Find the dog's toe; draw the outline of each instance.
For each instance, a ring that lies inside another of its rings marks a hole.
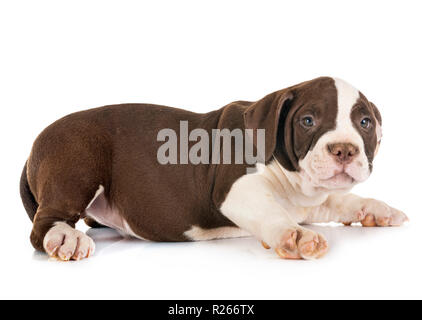
[[[95,251],[95,245],[92,239],[83,233],[70,227],[70,226],[63,222],[59,222],[48,231],[44,239],[44,248],[48,255],[63,261],[74,260],[78,260],[89,257]]]
[[[323,236],[310,230],[305,229],[301,228],[302,229],[289,229],[284,232],[279,243],[275,248],[276,253],[282,258],[287,259],[316,259],[322,257],[328,250],[328,246],[327,242]]]
[[[399,226],[409,219],[407,217],[403,212],[389,206],[383,202],[377,200],[369,199],[366,204],[363,210],[365,214],[364,218],[361,221],[362,226],[367,227],[373,227],[377,226],[382,227],[395,226]]]

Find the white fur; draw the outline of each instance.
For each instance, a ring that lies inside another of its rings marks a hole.
[[[373,214],[376,220],[384,219],[388,219],[389,221],[388,225],[395,226],[401,225],[408,220],[406,215],[402,212],[385,204],[384,202],[373,199],[362,198],[353,194],[348,194],[344,195],[340,194],[331,194],[325,203],[318,207],[312,208],[311,209],[304,223],[314,223],[332,221],[336,222],[349,223],[358,222],[362,221],[367,214]]]
[[[295,221],[291,217],[282,204],[278,201],[277,196],[281,196],[282,200],[287,200],[283,195],[293,194],[295,186],[280,181],[278,174],[273,170],[277,170],[275,166],[263,166],[261,165],[257,173],[245,175],[240,178],[234,183],[220,209],[222,213],[237,225],[271,246],[277,246],[280,236],[286,229],[298,227]]]
[[[95,249],[94,241],[88,236],[81,232],[71,227],[66,223],[62,222],[56,222],[52,228],[48,231],[43,240],[43,245],[46,252],[52,257],[65,261],[72,259],[73,260],[79,260],[88,257],[94,253]]]
[[[386,217],[390,219],[390,225],[400,225],[408,219],[403,213],[386,205],[380,201],[362,198],[352,194],[347,194],[322,188],[310,188],[308,181],[304,180],[302,176],[285,170],[278,162],[274,161],[265,166],[261,165],[257,173],[242,176],[235,182],[220,209],[223,214],[240,227],[266,243],[271,247],[278,248],[287,230],[296,230],[303,233],[311,231],[300,226],[299,223],[331,222],[329,221],[348,223],[362,221],[367,214],[373,214],[376,219]]]
[[[222,227],[210,229],[204,229],[198,226],[192,226],[188,231],[184,232],[184,235],[191,240],[205,240],[220,239],[237,237],[241,237],[250,236],[249,233],[237,227]]]
[[[337,90],[337,94],[338,112],[336,122],[336,130],[342,132],[348,132],[354,128],[352,124],[350,116],[352,107],[355,104],[359,97],[359,91],[349,84],[341,79],[335,78],[335,85]]]
[[[95,194],[93,198],[89,203],[86,209],[89,209],[97,198],[102,194],[103,194],[104,190],[104,187],[101,185],[99,185],[99,187]]]
[[[129,235],[143,240],[147,240],[142,237],[138,235],[133,231],[128,223],[121,215],[117,208],[110,205],[104,195],[104,187],[100,185],[92,200],[90,202],[85,211],[86,215],[90,217],[100,224],[114,229],[122,233],[123,236]]]

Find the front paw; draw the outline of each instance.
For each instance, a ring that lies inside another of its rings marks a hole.
[[[80,260],[88,257],[93,254],[95,247],[94,241],[89,237],[83,233],[71,227],[67,224],[63,222],[57,222],[47,233],[44,238],[43,245],[45,250],[49,256],[63,261],[74,260]]]
[[[310,230],[302,228],[290,228],[282,232],[277,241],[271,241],[276,252],[282,259],[316,259],[322,257],[328,250],[328,245],[326,239],[321,235]],[[263,241],[262,244],[265,248],[269,249],[270,245]]]
[[[367,227],[373,227],[378,226],[382,227],[393,226],[401,226],[404,222],[408,220],[407,216],[402,212],[385,204],[384,202],[372,199],[368,199],[363,206],[362,211],[364,217],[361,221],[362,226]]]

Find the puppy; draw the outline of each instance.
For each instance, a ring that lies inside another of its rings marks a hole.
[[[20,188],[23,204],[33,224],[31,239],[33,246],[61,260],[77,260],[89,257],[94,251],[94,243],[91,238],[74,228],[77,221],[83,218],[90,226],[107,226],[141,239],[156,241],[194,241],[252,235],[261,241],[265,248],[273,248],[280,257],[290,259],[313,259],[321,257],[327,252],[328,246],[324,236],[306,228],[302,224],[334,221],[347,225],[358,221],[364,226],[398,226],[408,219],[405,214],[377,200],[364,198],[348,193],[355,184],[365,181],[371,173],[374,159],[380,144],[382,120],[378,109],[360,92],[344,81],[328,77],[321,77],[270,94],[255,102],[237,101],[209,113],[199,114],[169,107],[143,104],[130,104],[107,106],[71,114],[50,125],[37,137],[22,174]],[[239,148],[239,134],[244,137],[245,147]],[[229,137],[220,144],[221,136]]]

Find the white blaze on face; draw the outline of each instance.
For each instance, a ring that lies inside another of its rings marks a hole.
[[[344,81],[340,79],[335,78],[335,85],[337,90],[338,104],[338,111],[336,123],[336,131],[341,131],[345,132],[354,129],[350,116],[353,105],[355,104],[359,97],[359,91]]]
[[[358,90],[346,82],[340,79],[334,79],[337,92],[337,101],[338,107],[337,111],[336,126],[334,130],[328,132],[321,136],[312,150],[308,152],[304,159],[299,161],[299,166],[303,169],[301,173],[314,187],[323,187],[333,189],[348,189],[356,182],[360,182],[368,178],[370,172],[368,160],[365,153],[364,143],[362,137],[353,125],[351,118],[351,112],[360,95]],[[338,163],[328,151],[328,145],[336,143],[350,143],[359,148],[359,153],[352,162],[344,166]],[[345,174],[339,174],[344,170]]]

